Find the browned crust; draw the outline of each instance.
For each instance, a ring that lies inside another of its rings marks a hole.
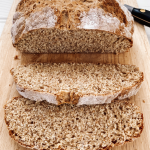
[[[143,81],[144,81],[144,75],[142,71],[142,78],[134,85],[130,87],[126,88],[123,89],[121,93],[121,94],[118,95],[118,98],[120,96],[127,95],[133,87],[137,87],[135,88],[138,89]]]
[[[117,17],[120,21],[121,23],[125,23],[127,26],[128,22],[126,16],[124,13],[124,11],[120,8],[119,3],[115,0],[102,0],[98,2],[99,5],[94,4],[94,7],[102,8],[105,12],[112,13],[113,17]],[[42,5],[42,3],[38,3],[38,6],[37,3],[34,1],[29,1],[28,5],[27,3],[26,5],[26,9],[27,7],[30,9],[27,11],[25,11],[23,4],[28,2],[24,2],[24,0],[20,0],[20,1],[17,6],[16,11],[19,12],[26,12],[24,13],[28,16],[31,13],[37,11],[42,8],[44,3],[47,5],[45,6],[50,6],[52,5],[51,2],[45,1]],[[71,7],[76,7],[75,4],[79,3],[79,5],[81,5],[85,4],[84,9],[88,9],[86,10],[87,12],[90,8],[85,6],[89,6],[91,2],[92,5],[92,0],[78,0],[77,2],[73,1],[75,2],[69,3],[66,1],[66,4],[63,5],[70,8],[68,9],[70,10],[73,8]],[[32,6],[30,5],[34,4],[32,9],[32,7],[30,7],[30,8],[27,6]],[[42,0],[40,1],[42,2]],[[54,7],[53,5],[52,7]],[[64,9],[63,10],[64,12]]]
[[[72,104],[77,105],[79,101],[80,97],[87,96],[89,95],[83,95],[82,93],[79,95],[76,94],[72,91],[68,92],[63,92],[59,93],[56,95],[52,93],[48,93],[55,96],[56,96],[56,101],[57,99],[58,105],[59,105],[67,103],[68,104]],[[109,96],[117,94],[117,93],[121,92],[116,99],[118,99],[118,97],[126,95],[132,90],[132,88],[136,87],[136,89],[138,89],[144,80],[144,76],[143,72],[141,72],[142,74],[142,78],[140,78],[140,80],[135,84],[129,87],[123,89],[119,91],[114,92],[114,93],[107,94],[103,94],[99,95],[101,94],[93,95],[94,96]],[[15,78],[14,78],[15,84],[24,89],[24,90],[33,91],[32,89],[25,87],[20,86],[22,85],[17,84],[17,82]],[[43,94],[47,92],[42,92],[38,90],[34,90],[34,92],[43,93]],[[13,69],[14,69],[13,67],[10,71],[12,76],[14,77],[13,75]],[[38,64],[36,63],[27,63],[29,64],[25,64],[25,66],[29,65],[30,64]],[[91,63],[94,64],[101,64],[99,63]],[[112,65],[110,63],[106,63],[104,64],[108,64]],[[117,66],[117,64],[113,64],[116,66]],[[134,65],[129,65],[132,66],[136,66]],[[44,63],[42,64],[46,64],[48,63]],[[81,64],[80,62],[79,64]]]
[[[56,94],[56,99],[58,103],[58,105],[65,104],[65,103],[68,104],[72,104],[76,105],[78,103],[80,96],[76,94],[73,92],[63,92],[59,93],[57,96]]]
[[[129,141],[127,140],[123,143],[118,143],[120,144],[117,143],[113,144],[112,142],[112,145],[108,147],[106,147],[102,149],[96,149],[99,150],[108,150],[116,146],[120,146],[133,141],[133,140],[138,138],[138,136],[139,138],[144,128],[144,120],[143,113],[141,113],[142,119],[142,124],[140,128],[141,130],[140,129],[140,134],[135,137],[131,138],[133,139]],[[10,137],[16,142],[22,146],[28,148],[35,149],[35,147],[34,146],[26,145],[15,139],[13,135],[12,137],[12,132],[10,132],[10,130],[8,128],[9,126],[7,121],[6,120],[6,114],[5,109],[7,104],[5,104],[4,107],[4,118],[7,128],[8,129]],[[59,149],[55,149],[58,150],[66,150],[60,147]],[[11,100],[18,98],[17,99],[21,97],[23,96],[21,96],[19,97],[15,97]],[[130,103],[132,102],[126,101],[126,103]],[[138,106],[138,111],[140,109]],[[39,150],[43,150],[45,149],[41,149]]]

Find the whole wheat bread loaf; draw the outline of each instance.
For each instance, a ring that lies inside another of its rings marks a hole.
[[[122,145],[128,142],[132,142],[135,138],[139,137],[143,129],[143,114],[139,112],[139,108],[132,103],[125,101],[118,101],[110,104],[100,105],[94,105],[90,106],[86,105],[77,107],[77,106],[70,105],[64,104],[59,106],[47,103],[46,101],[41,102],[37,102],[33,101],[23,98],[15,98],[12,100],[8,101],[5,107],[5,120],[9,131],[9,135],[17,142],[23,146],[33,149],[33,148],[41,150],[105,150],[118,145]]]
[[[117,99],[123,99],[131,97],[137,93],[143,80],[143,73],[139,71],[138,67],[131,65],[123,65],[119,64],[115,65],[111,64],[103,64],[81,63],[82,64],[76,63],[35,63],[33,64],[23,65],[19,66],[15,69],[12,69],[11,72],[14,78],[18,92],[23,96],[32,100],[39,101],[45,100],[51,103],[59,105],[64,103],[81,105],[85,104],[89,105],[94,104],[98,104],[111,103],[112,100]]]
[[[32,53],[77,53],[82,52],[89,53],[93,52],[108,53],[121,53],[129,50],[133,43],[132,39],[133,31],[133,18],[128,10],[117,0],[37,0],[21,0],[17,6],[14,16],[12,30],[11,29],[13,45],[19,50],[23,52]]]

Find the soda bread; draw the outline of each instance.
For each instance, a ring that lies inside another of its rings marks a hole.
[[[14,14],[12,30],[11,31],[13,44],[16,48],[22,52],[33,53],[78,53],[82,52],[89,53],[93,52],[108,53],[121,53],[129,50],[133,43],[132,37],[134,29],[133,26],[133,18],[128,10],[117,0],[21,0],[18,5],[16,9],[16,13]]]
[[[38,102],[33,101],[23,98],[15,98],[7,103],[5,107],[5,118],[6,124],[8,128],[10,136],[17,142],[21,145],[32,149],[47,150],[105,150],[118,145],[122,145],[126,143],[126,142],[130,142],[139,137],[143,129],[143,114],[140,112],[138,107],[131,103],[126,101],[118,101],[110,104],[100,105],[94,105],[90,106],[86,105],[78,107],[76,106],[64,104],[59,106],[47,103],[46,101]]]
[[[112,100],[117,99],[123,99],[131,97],[137,93],[143,81],[143,73],[139,71],[137,67],[132,65],[123,65],[119,64],[115,65],[111,64],[103,64],[81,63],[82,64],[76,63],[57,63],[59,64],[53,63],[36,63],[34,64],[22,65],[17,67],[16,69],[12,69],[11,72],[14,78],[18,92],[23,96],[32,100],[39,101],[45,100],[51,103],[58,105],[65,103],[72,104],[81,105],[85,104],[89,105],[94,104],[98,104],[111,103]]]

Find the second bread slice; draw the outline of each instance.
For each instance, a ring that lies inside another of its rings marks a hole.
[[[32,100],[39,101],[45,100],[51,103],[59,105],[64,103],[81,105],[85,104],[89,105],[94,104],[98,104],[111,103],[112,100],[116,99],[123,99],[131,97],[137,93],[143,80],[143,73],[139,71],[137,67],[132,65],[123,65],[119,64],[115,65],[111,64],[103,64],[81,63],[83,64],[75,63],[63,63],[59,64],[53,63],[34,63],[36,64],[23,65],[19,66],[15,69],[12,69],[11,72],[14,78],[18,92],[23,96]]]

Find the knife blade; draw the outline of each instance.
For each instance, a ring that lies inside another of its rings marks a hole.
[[[145,25],[149,27],[150,27],[150,11],[144,9],[136,8],[133,7],[125,4],[123,5],[130,11],[133,16],[135,21],[139,22],[140,24]]]

